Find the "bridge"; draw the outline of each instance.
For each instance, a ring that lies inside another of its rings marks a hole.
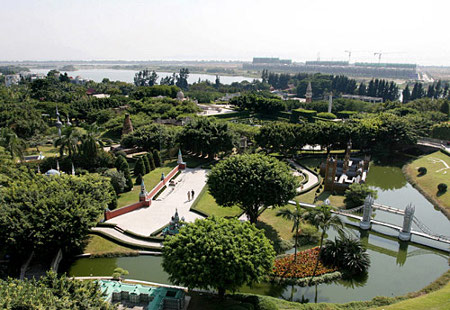
[[[393,207],[379,204],[374,202],[374,200],[371,196],[367,196],[364,202],[364,205],[348,210],[332,210],[333,213],[341,215],[358,220],[359,220],[359,223],[350,222],[349,224],[358,226],[362,229],[367,230],[371,228],[371,225],[377,225],[389,228],[399,232],[399,239],[403,241],[408,241],[411,239],[411,235],[415,235],[436,241],[448,244],[450,245],[450,237],[435,233],[415,216],[414,215],[415,208],[411,204],[407,206],[405,210],[398,209]],[[373,219],[371,215],[373,209],[377,209],[383,211],[404,216],[403,226],[400,226],[393,224]],[[411,229],[412,223],[416,224],[420,231],[414,230]],[[363,210],[363,216],[354,213],[360,212],[358,211]]]
[[[445,151],[450,152],[450,141],[446,140],[441,140],[430,138],[420,137],[419,139],[418,137],[417,144],[420,145],[425,146],[433,148],[447,150]]]

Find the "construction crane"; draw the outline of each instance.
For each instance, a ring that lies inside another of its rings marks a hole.
[[[377,56],[378,54],[378,62],[380,65],[381,59],[381,57],[383,53],[381,51],[379,52],[374,52],[374,56]]]
[[[384,52],[380,51],[378,52],[374,52],[373,54],[375,57],[378,56],[378,62],[380,65],[381,60],[381,56],[384,54],[402,54],[405,52]]]
[[[348,61],[350,65],[350,62],[352,51],[346,50],[345,53],[348,53]]]

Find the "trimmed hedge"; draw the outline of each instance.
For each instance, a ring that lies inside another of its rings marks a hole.
[[[156,200],[162,193],[167,187],[165,184],[164,187],[161,188],[152,199],[152,200]]]
[[[327,119],[335,119],[337,118],[335,114],[327,112],[321,112],[317,114],[317,117]]]
[[[313,285],[317,284],[330,282],[341,278],[343,274],[339,271],[338,271],[317,276],[313,277],[315,278],[310,277],[300,278],[281,278],[277,277],[271,278],[272,282],[282,283],[290,285],[298,285],[302,287],[308,286],[309,282]]]

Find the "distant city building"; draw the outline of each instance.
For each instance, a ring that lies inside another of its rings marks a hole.
[[[355,95],[351,95],[345,94],[340,97],[347,99],[361,100],[362,101],[374,103],[379,103],[383,102],[383,98],[379,97],[374,97]]]
[[[105,98],[109,98],[111,96],[108,94],[94,94],[91,96],[97,98],[101,99]]]
[[[253,64],[277,64],[288,65],[292,64],[292,60],[290,59],[269,58],[261,57],[254,57],[253,60]]]

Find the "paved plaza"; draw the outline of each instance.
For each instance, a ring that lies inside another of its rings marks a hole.
[[[201,216],[189,210],[191,206],[197,196],[206,184],[206,178],[207,170],[203,169],[192,169],[186,168],[175,180],[177,183],[175,187],[169,186],[166,189],[157,200],[153,200],[150,206],[146,208],[142,208],[120,216],[108,220],[107,223],[114,223],[124,230],[128,230],[138,234],[147,236],[169,223],[169,222],[177,209],[180,218],[184,217],[185,221],[192,222],[198,218],[204,218]],[[195,193],[195,197],[189,201],[187,193],[193,189]],[[136,193],[136,202],[138,199],[138,193]],[[152,189],[147,188],[148,192]]]

